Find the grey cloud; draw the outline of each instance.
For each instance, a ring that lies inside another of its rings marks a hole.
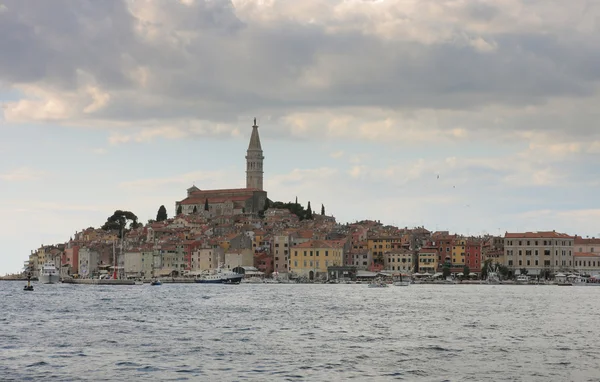
[[[303,24],[287,21],[268,25],[240,20],[230,2],[197,2],[193,7],[171,2],[157,2],[163,21],[145,26],[160,34],[158,39],[145,39],[135,31],[145,22],[132,15],[124,2],[115,0],[32,2],[6,1],[7,10],[0,15],[0,50],[5,52],[0,60],[0,83],[36,83],[61,89],[76,89],[79,71],[89,72],[112,97],[108,106],[88,118],[111,119],[122,121],[198,118],[226,122],[264,111],[276,117],[293,111],[354,106],[380,107],[394,109],[431,108],[463,110],[476,109],[488,104],[502,104],[511,106],[540,105],[554,97],[585,97],[595,94],[595,83],[599,78],[600,59],[593,48],[600,40],[565,29],[564,34],[538,32],[474,36],[458,31],[454,40],[430,44],[385,40],[355,31],[331,33],[318,24]],[[498,18],[501,11],[492,5],[474,1],[461,10],[465,17],[487,22]],[[148,68],[149,78],[145,88],[138,87],[128,73],[140,67]],[[323,76],[330,84],[322,88],[309,86],[302,78],[312,70]],[[496,51],[480,52],[468,44],[468,39],[479,37],[496,46]]]

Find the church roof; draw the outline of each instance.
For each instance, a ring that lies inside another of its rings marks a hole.
[[[248,148],[248,150],[262,150],[260,139],[258,131],[258,127],[256,124],[256,120],[255,118],[253,128]]]

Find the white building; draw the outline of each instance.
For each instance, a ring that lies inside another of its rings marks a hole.
[[[542,269],[547,269],[553,272],[565,272],[574,269],[574,237],[566,234],[553,231],[543,232],[506,233],[504,239],[504,245],[505,265],[518,274],[521,269],[526,269],[529,275],[539,275]]]

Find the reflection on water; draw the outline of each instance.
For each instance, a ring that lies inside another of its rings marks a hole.
[[[365,285],[296,285],[274,284],[210,285],[117,286],[36,285],[34,293],[24,293],[19,282],[0,282],[0,380],[207,380],[360,380],[457,381],[600,381],[600,337],[597,326],[600,315],[600,288],[543,286],[427,285],[370,289]]]

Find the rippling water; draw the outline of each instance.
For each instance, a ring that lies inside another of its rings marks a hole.
[[[35,285],[35,292],[22,292],[23,282],[0,282],[0,380],[112,380],[205,380],[218,381],[241,380],[327,380],[494,381],[600,381],[600,287],[417,285],[370,290],[366,285],[296,285],[274,284],[211,285],[189,284],[150,286]]]

